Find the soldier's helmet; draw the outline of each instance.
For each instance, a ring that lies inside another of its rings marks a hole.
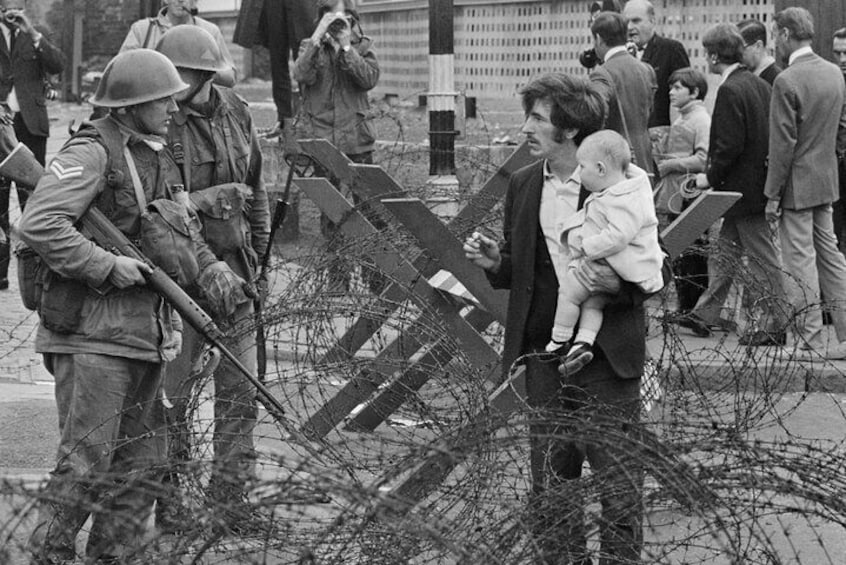
[[[162,54],[150,49],[136,49],[119,53],[107,65],[95,94],[89,101],[94,105],[111,108],[127,107],[168,97],[187,89],[189,85],[182,81],[173,63]]]
[[[209,32],[194,25],[179,25],[173,27],[164,34],[156,46],[156,50],[164,55],[178,68],[192,69],[202,71],[217,72],[226,70],[226,66],[221,55],[220,49],[213,37]]]

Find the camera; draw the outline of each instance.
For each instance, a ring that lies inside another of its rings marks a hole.
[[[588,69],[593,69],[599,62],[599,58],[594,48],[590,48],[585,50],[580,54],[579,61],[581,65]]]
[[[327,32],[331,35],[334,36],[344,30],[349,24],[350,16],[343,12],[337,12],[336,15],[337,19],[334,20],[329,24]]]
[[[9,10],[3,10],[2,16],[5,21],[10,24],[17,25],[21,22],[21,17],[20,13],[16,10],[15,11]]]

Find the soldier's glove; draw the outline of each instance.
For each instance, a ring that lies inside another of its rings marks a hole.
[[[198,280],[198,285],[205,294],[216,317],[228,317],[233,315],[238,305],[250,300],[244,290],[249,284],[234,272],[225,262],[219,261],[212,264],[202,272]]]

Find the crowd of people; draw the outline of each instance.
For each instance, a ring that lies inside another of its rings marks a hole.
[[[510,290],[502,365],[507,378],[515,361],[526,363],[526,397],[531,407],[619,427],[635,442],[641,409],[640,382],[647,356],[644,302],[675,280],[679,308],[669,319],[703,337],[716,330],[729,289],[742,282],[750,323],[740,341],[748,347],[785,346],[792,333],[798,356],[846,359],[846,260],[837,245],[846,224],[839,201],[846,137],[846,29],[834,34],[834,51],[840,68],[812,53],[813,22],[807,10],[789,7],[774,16],[775,52],[788,63],[782,70],[767,47],[767,27],[759,21],[715,25],[701,36],[709,71],[721,78],[711,115],[705,107],[708,78],[692,67],[682,44],[655,32],[656,10],[648,0],[594,3],[589,77],[550,73],[533,79],[520,91],[525,120],[522,130],[535,163],[513,174],[505,197],[503,242],[477,231],[464,244],[465,257],[484,270],[492,286]],[[249,325],[268,288],[259,268],[269,237],[270,209],[261,178],[262,158],[248,106],[232,89],[238,74],[219,29],[196,14],[194,0],[167,0],[159,15],[133,23],[119,52],[106,68],[92,103],[98,110],[57,154],[31,194],[20,186],[20,239],[41,258],[37,276],[39,327],[35,346],[55,380],[60,429],[59,452],[29,544],[35,563],[72,563],[79,528],[93,514],[86,555],[94,563],[118,563],[142,547],[146,523],[153,512],[160,531],[179,534],[186,526],[178,473],[168,472],[188,463],[186,411],[193,385],[206,357],[202,337],[144,284],[152,266],[96,246],[79,230],[79,221],[93,205],[158,265],[177,265],[173,277],[227,330]],[[306,35],[284,28],[269,41],[282,52],[272,55],[278,124],[272,129],[294,153],[296,135],[327,138],[355,163],[373,163],[375,132],[366,117],[380,67],[351,0],[318,0]],[[617,446],[579,441],[548,419],[531,425],[529,522],[543,563],[590,563],[582,503],[572,489],[586,459],[602,481],[601,550],[617,562],[637,562],[641,552],[643,461]],[[250,383],[227,360],[214,370],[214,463],[207,499],[220,507],[220,527],[236,533],[248,529],[253,511],[246,498],[255,478],[256,395]],[[47,129],[44,76],[62,71],[64,56],[27,18],[24,3],[7,0],[0,21],[0,92],[5,121],[44,166]],[[670,265],[657,234],[691,203],[691,187],[741,193],[710,241],[721,251],[708,260],[708,234]],[[235,331],[228,344],[248,370],[256,368],[256,339],[250,332]],[[164,229],[186,243],[177,250],[145,247],[150,231]],[[300,87],[302,110],[294,132],[287,53],[295,54],[292,75]],[[0,246],[0,289],[7,288],[8,246]],[[824,341],[822,305],[831,317],[837,341]],[[8,187],[0,222],[8,233]],[[331,238],[336,228],[325,221],[324,233]],[[152,225],[156,210],[166,221]]]
[[[795,338],[789,353],[801,359],[846,359],[846,336],[842,319],[846,311],[846,259],[837,246],[843,219],[834,220],[833,204],[840,199],[839,168],[846,145],[844,58],[846,30],[837,32],[833,43],[841,69],[812,52],[813,20],[807,9],[790,7],[776,13],[772,30],[777,54],[787,62],[783,70],[766,48],[767,28],[759,21],[715,25],[701,35],[709,72],[720,77],[712,114],[702,104],[708,90],[707,76],[692,68],[681,44],[655,33],[655,7],[647,0],[630,0],[623,7],[609,1],[592,15],[593,49],[580,60],[593,69],[588,78],[552,73],[532,80],[520,91],[526,118],[522,130],[535,163],[513,174],[506,194],[502,243],[478,230],[463,243],[466,258],[484,270],[493,287],[510,290],[503,362],[507,377],[516,362],[525,365],[527,404],[545,416],[531,425],[529,525],[540,556],[538,563],[592,563],[586,538],[583,503],[577,481],[586,459],[597,481],[602,509],[598,519],[601,563],[630,563],[640,561],[644,461],[638,457],[639,385],[646,358],[643,302],[673,279],[668,261],[655,252],[660,243],[655,225],[673,220],[701,190],[740,192],[738,201],[724,214],[712,243],[719,252],[693,248],[675,261],[679,308],[669,319],[705,337],[719,325],[720,312],[732,286],[741,284],[749,322],[739,342],[746,347],[786,346],[789,332]],[[655,195],[644,210],[638,180],[647,171],[655,182]],[[823,307],[830,313],[836,338],[823,338]],[[627,141],[623,155],[614,146],[612,134]],[[602,440],[605,434],[618,438],[613,444]]]

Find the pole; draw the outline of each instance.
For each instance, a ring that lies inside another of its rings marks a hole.
[[[63,53],[73,53],[74,49],[74,37],[75,27],[74,22],[75,4],[75,0],[63,0],[62,9],[63,23],[61,41]],[[62,89],[62,99],[66,101],[74,99],[73,97],[77,95],[75,78],[76,74],[74,67],[75,62],[73,60],[70,65],[66,65],[63,72]]]
[[[84,7],[79,7],[74,12],[72,20],[73,26],[73,42],[70,67],[71,71],[71,91],[75,100],[81,101],[81,73],[83,57],[84,11]]]
[[[427,104],[429,112],[430,158],[430,176],[454,176],[456,171],[454,153],[455,149],[455,102],[456,98],[454,70],[454,15],[453,0],[429,0],[429,92],[427,96]]]

